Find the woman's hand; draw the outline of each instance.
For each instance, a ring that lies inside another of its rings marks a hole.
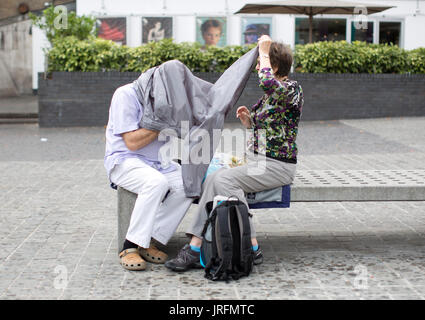
[[[272,44],[272,40],[269,36],[265,35],[261,36],[258,42],[259,52],[259,64],[257,70],[258,71],[259,71],[264,68],[271,68],[269,53],[271,44]]]
[[[258,42],[260,57],[262,53],[268,55],[270,50],[271,42],[272,44],[272,39],[267,35],[263,35],[259,38]]]
[[[250,113],[247,107],[245,106],[241,106],[237,109],[236,113],[236,117],[239,118],[242,124],[245,128],[251,128],[251,118]]]

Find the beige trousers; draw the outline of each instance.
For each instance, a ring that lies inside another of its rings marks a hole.
[[[193,235],[199,238],[202,238],[201,234],[205,223],[208,217],[205,207],[206,203],[213,200],[215,196],[219,195],[224,196],[235,196],[249,207],[245,197],[245,193],[257,192],[275,188],[292,183],[295,176],[296,164],[288,163],[258,155],[251,153],[246,153],[247,162],[245,165],[228,169],[220,169],[207,176],[202,186],[202,194],[199,203],[199,208],[191,225],[186,232],[189,236]],[[251,237],[255,238],[256,234],[251,220]]]

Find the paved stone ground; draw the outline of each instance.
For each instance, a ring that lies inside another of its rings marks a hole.
[[[102,162],[104,147],[103,128],[40,129],[35,125],[1,125],[0,131],[0,299],[425,299],[425,202],[296,202],[288,209],[257,210],[254,217],[260,243],[264,250],[265,260],[262,265],[255,267],[252,276],[228,284],[211,282],[203,278],[203,271],[195,270],[183,274],[173,273],[158,265],[149,265],[148,270],[141,272],[126,272],[118,263],[116,237],[116,191],[109,189]],[[365,168],[378,169],[425,169],[425,118],[339,121],[304,123],[300,129],[300,169],[327,166],[351,169]],[[194,212],[195,205],[189,212],[167,248],[168,253],[173,257],[186,240],[183,233]]]
[[[3,114],[21,114],[38,113],[38,96],[34,95],[23,95],[15,97],[0,97],[0,116]]]

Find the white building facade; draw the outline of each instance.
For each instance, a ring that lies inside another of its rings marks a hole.
[[[299,43],[306,43],[308,36],[308,17],[303,15],[279,14],[234,14],[247,3],[271,2],[266,0],[123,0],[76,0],[76,10],[78,15],[92,15],[102,20],[116,18],[125,24],[119,35],[124,38],[121,42],[133,47],[141,45],[146,42],[147,26],[155,17],[159,21],[168,23],[168,36],[174,39],[176,43],[202,41],[200,37],[200,24],[209,19],[219,20],[223,23],[221,45],[239,45],[244,44],[246,34],[252,31],[247,29],[266,27],[272,38],[294,46]],[[367,21],[354,15],[319,15],[314,17],[313,39],[317,41],[330,40],[344,40],[351,42],[355,40],[366,41],[372,43],[393,43],[408,50],[420,47],[425,47],[425,0],[358,0],[362,3],[381,4],[395,7],[382,12],[367,16]],[[34,30],[33,37],[33,87],[37,89],[37,72],[43,71],[45,66],[44,55],[42,49],[47,43],[39,30]],[[361,22],[362,29],[356,28],[356,22]],[[115,34],[112,29],[104,34]]]

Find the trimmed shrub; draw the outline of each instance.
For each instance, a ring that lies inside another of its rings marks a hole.
[[[411,73],[425,73],[425,48],[419,48],[408,52],[409,58],[409,68]]]
[[[164,62],[174,59],[181,61],[193,72],[222,72],[240,57],[255,46],[227,46],[223,48],[215,47],[204,48],[198,43],[175,43],[170,39],[150,43],[134,48],[118,45],[111,41],[90,36],[85,41],[73,36],[53,40],[53,48],[48,51],[48,71],[124,71],[143,72]],[[294,55],[295,65],[295,72],[310,73],[425,73],[425,48],[408,51],[393,45],[368,44],[364,42],[355,42],[351,44],[344,41],[337,42],[320,42],[303,45],[297,45]]]
[[[176,44],[171,39],[167,39],[157,42],[153,42],[134,48],[119,45],[111,41],[93,37],[86,40],[79,40],[75,36],[71,36],[58,40],[54,40],[53,47],[48,53],[48,71],[126,71],[141,72],[170,60],[177,59],[183,63],[194,72],[223,72],[234,62],[253,47],[229,46],[222,48],[213,47],[203,48],[197,43],[186,43]]]
[[[78,40],[74,35],[60,40],[54,40],[53,44],[53,48],[48,51],[48,71],[108,71],[110,70],[125,71],[125,63],[128,59],[128,48],[118,45],[111,41],[93,38],[89,38],[89,40]]]
[[[421,73],[421,67],[425,62],[425,58],[423,54],[423,49],[419,50],[409,51],[399,48],[398,46],[385,44],[369,44],[357,41],[350,44],[345,41],[339,41],[337,42],[319,42],[311,44],[301,45],[296,45],[295,56],[295,71],[305,73]]]

